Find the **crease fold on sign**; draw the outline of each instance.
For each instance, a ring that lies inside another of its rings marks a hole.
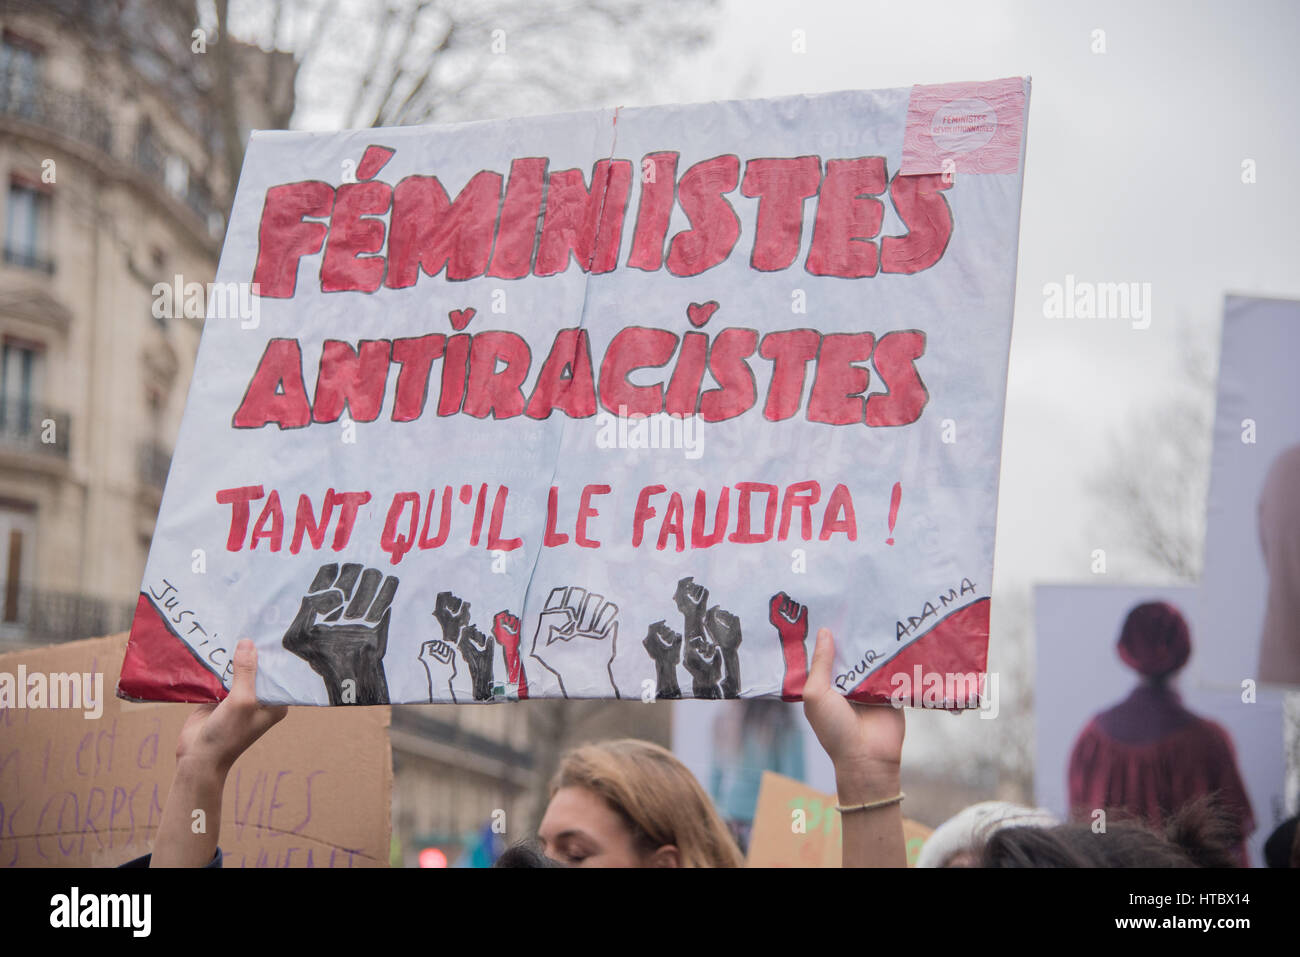
[[[611,125],[611,141],[607,157],[608,163],[604,179],[600,186],[600,194],[590,252],[584,267],[583,297],[578,319],[578,330],[587,330],[587,307],[592,276],[591,270],[599,245],[604,213],[617,145],[617,121],[621,106],[614,108]],[[533,553],[519,613],[521,620],[526,612],[543,546],[540,540]],[[559,421],[558,438],[553,448],[551,476],[547,484],[548,489],[554,486],[567,427],[568,416],[562,416]],[[575,351],[570,367],[576,369],[577,352]],[[615,698],[622,698],[618,688],[614,683]],[[581,345],[580,340],[575,336],[575,350]],[[520,656],[525,655],[521,635]],[[592,188],[596,188],[594,165]]]

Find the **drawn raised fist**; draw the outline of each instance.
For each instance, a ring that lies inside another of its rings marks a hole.
[[[458,641],[461,630],[469,624],[469,615],[470,605],[450,592],[441,592],[436,596],[433,614],[443,630],[443,640],[454,646]]]
[[[656,665],[656,699],[679,699],[681,694],[677,679],[676,670],[681,654],[683,638],[663,621],[659,621],[650,625],[642,644]]]
[[[739,697],[741,684],[738,648],[742,640],[741,625],[738,617],[717,605],[708,607],[709,590],[690,576],[679,580],[674,596],[675,604],[683,616],[683,636],[685,648],[682,663],[693,680],[692,690],[695,697],[710,699]]]
[[[704,626],[706,634],[721,650],[725,673],[720,686],[724,698],[739,698],[740,682],[740,672],[738,648],[742,640],[740,620],[734,614],[715,605],[706,612]]]
[[[717,699],[723,697],[718,685],[722,672],[723,660],[721,648],[704,635],[686,640],[683,655],[683,665],[694,681],[692,689],[694,697],[702,699]]]
[[[329,563],[319,567],[296,616],[283,637],[282,646],[302,659],[324,680],[331,704],[386,704],[389,700],[383,664],[391,615],[391,604],[399,583],[398,579],[374,568],[364,569],[359,563]]]
[[[493,662],[495,643],[491,636],[486,635],[475,626],[471,624],[461,629],[458,646],[462,657],[469,666],[475,700],[481,701],[490,700],[493,695]]]
[[[468,667],[474,700],[489,700],[492,696],[494,642],[490,636],[485,635],[470,622],[471,604],[448,591],[437,593],[433,617],[440,623],[444,642],[457,650]]]
[[[704,615],[707,607],[709,592],[705,586],[695,583],[691,576],[679,580],[674,596],[675,604],[685,620],[685,637],[689,639],[703,634]]]
[[[526,700],[528,696],[528,686],[519,651],[521,632],[521,620],[507,611],[500,611],[493,618],[493,632],[496,642],[502,649],[507,671],[507,694],[513,690],[518,700]]]
[[[458,671],[455,659],[455,649],[445,641],[435,639],[422,643],[419,657],[426,670],[429,682],[429,699],[432,704],[440,700],[437,695],[445,685],[453,703],[457,701],[454,685],[454,679]]]
[[[616,652],[619,608],[616,604],[577,586],[553,588],[539,617],[530,654],[559,679],[562,694],[567,698],[573,693],[586,697],[598,697],[607,685],[620,698],[612,673],[612,662]]]
[[[782,701],[797,701],[802,699],[802,692],[807,677],[808,661],[806,643],[808,624],[808,614],[806,606],[800,604],[781,591],[771,598],[769,609],[770,621],[777,631],[785,664],[782,692]]]

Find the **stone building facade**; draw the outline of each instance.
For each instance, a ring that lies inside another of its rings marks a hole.
[[[214,275],[232,185],[220,162],[220,128],[191,77],[193,51],[186,36],[149,47],[115,42],[131,26],[120,18],[150,19],[148,3],[105,4],[53,1],[39,4],[7,3],[0,10],[0,409],[0,648],[108,633],[125,628],[137,593],[196,354],[202,318],[158,308],[156,284],[208,283]],[[267,97],[241,90],[248,126],[258,126],[257,104]],[[284,56],[243,47],[243,57]]]

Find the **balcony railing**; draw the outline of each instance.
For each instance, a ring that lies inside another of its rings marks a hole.
[[[27,250],[22,250],[6,245],[3,252],[3,259],[7,263],[44,272],[52,275],[54,271],[54,262]]]
[[[135,602],[112,601],[82,594],[39,589],[26,586],[6,590],[0,585],[0,633],[34,642],[59,642],[118,633],[129,629],[135,609]]]
[[[16,449],[65,458],[69,455],[70,415],[46,407],[23,401],[0,399],[0,448]]]
[[[43,85],[32,86],[27,79],[0,72],[0,114],[43,126],[113,156],[113,123],[101,104],[86,95]],[[157,143],[149,141],[139,142],[133,132],[125,141],[136,141],[134,148],[128,148],[122,158],[134,166],[162,190],[163,186],[164,155]],[[206,230],[216,209],[211,192],[203,181],[192,178],[182,195],[176,197],[200,218]]]
[[[112,152],[112,126],[103,109],[91,99],[83,95],[43,85],[32,87],[16,76],[0,72],[0,113],[49,128],[107,153]]]

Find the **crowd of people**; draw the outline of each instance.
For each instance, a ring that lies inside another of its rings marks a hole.
[[[497,867],[740,867],[743,854],[700,783],[671,752],[651,742],[623,739],[584,745],[565,754],[550,786],[550,799],[535,839],[515,844],[496,861]],[[1237,790],[1219,788],[1181,795],[1171,810],[1153,816],[1148,808],[1109,807],[1103,828],[1087,817],[1061,822],[1046,811],[995,802],[973,805],[939,827],[926,842],[917,865],[928,867],[1229,867],[1243,864],[1242,840],[1249,831]],[[818,634],[803,693],[804,714],[834,766],[843,836],[842,862],[845,867],[906,867],[900,778],[905,715],[899,707],[853,703],[831,688],[834,637],[824,628]],[[243,640],[237,648],[230,694],[218,704],[199,705],[184,725],[177,744],[177,766],[152,853],[125,866],[221,867],[218,839],[222,795],[227,774],[241,754],[286,715],[286,707],[259,704],[255,692],[257,653],[252,641]],[[1150,680],[1161,683],[1186,660],[1184,626],[1167,607],[1139,606],[1121,636],[1120,653]],[[1300,866],[1295,817],[1289,819],[1270,838],[1265,854],[1271,866]],[[1115,797],[1115,781],[1095,769],[1087,775],[1073,772],[1071,777],[1106,782],[1088,796]],[[1074,763],[1098,759],[1088,737],[1106,733],[1103,726],[1084,730]],[[210,825],[198,834],[190,827],[195,809],[203,809]],[[1164,796],[1154,792],[1155,775],[1140,776],[1157,806]],[[1204,727],[1183,721],[1174,731],[1192,727],[1205,734]],[[1133,753],[1124,752],[1132,773]]]

